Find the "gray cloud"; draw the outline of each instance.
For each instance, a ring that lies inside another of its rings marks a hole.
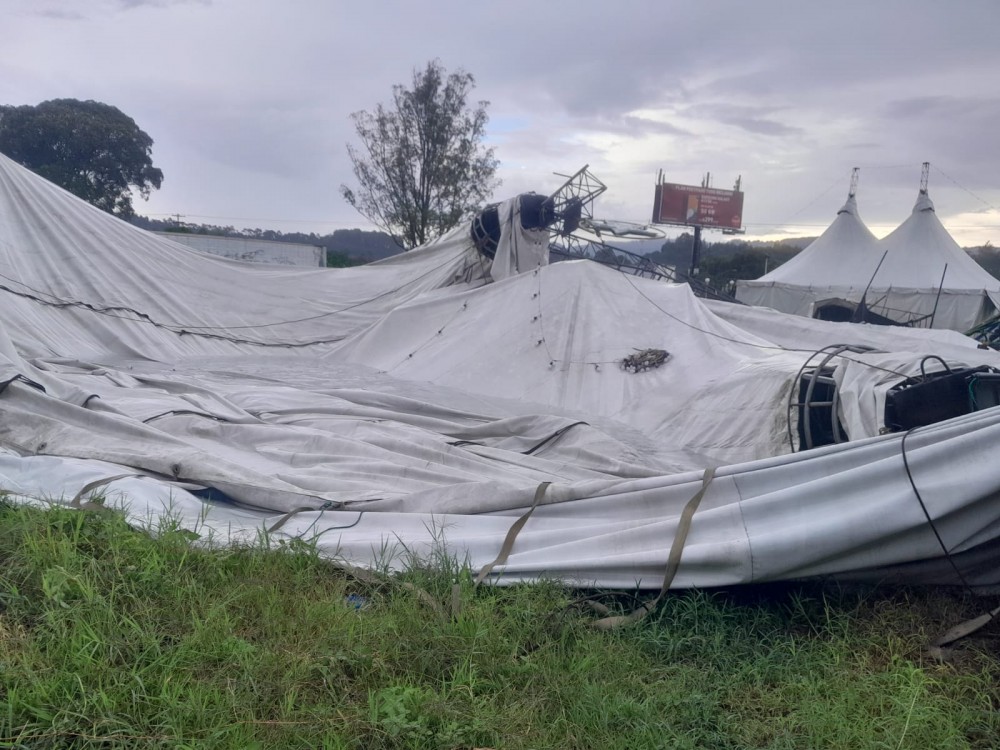
[[[779,117],[789,118],[793,115],[785,108],[713,103],[698,105],[690,108],[689,113],[695,116],[740,128],[750,133],[768,136],[787,136],[804,134],[804,129],[779,121]]]
[[[741,173],[747,193],[746,221],[764,224],[829,222],[844,198],[851,166],[862,165],[862,211],[871,224],[897,224],[913,203],[921,161],[928,158],[964,186],[999,203],[994,174],[1000,155],[996,29],[1000,24],[1000,6],[993,0],[970,0],[956,6],[929,0],[843,1],[831,7],[780,2],[622,5],[614,8],[564,0],[487,5],[447,0],[426,4],[298,0],[276,9],[270,0],[96,0],[82,8],[75,0],[48,0],[34,12],[7,12],[8,32],[0,56],[0,103],[32,103],[59,96],[105,100],[131,115],[155,139],[154,157],[167,179],[146,207],[150,212],[324,220],[335,226],[363,221],[339,197],[336,187],[352,178],[344,144],[354,139],[349,114],[389,100],[392,84],[408,81],[412,70],[433,58],[476,75],[474,98],[491,100],[489,140],[501,162],[504,192],[555,187],[553,173],[588,164],[610,185],[604,204],[626,218],[646,216],[652,175],[661,167],[676,181],[696,182],[709,170],[727,185]],[[942,178],[931,181],[939,212],[978,209],[968,194]]]
[[[932,117],[937,118],[945,117],[952,118],[995,118],[1000,112],[1000,97],[986,98],[961,97],[946,95],[933,95],[913,97],[891,101],[886,105],[886,116],[893,119],[898,118]]]
[[[627,115],[621,119],[622,131],[630,135],[663,134],[685,137],[692,137],[696,134],[689,129],[683,128],[673,124],[641,117]]]
[[[84,15],[78,11],[70,8],[54,7],[42,7],[34,11],[34,14],[42,18],[50,19],[60,21],[75,21],[85,19]]]
[[[118,5],[122,8],[127,9],[131,9],[147,7],[160,8],[166,8],[178,5],[187,5],[191,4],[207,6],[211,5],[213,0],[117,0]]]

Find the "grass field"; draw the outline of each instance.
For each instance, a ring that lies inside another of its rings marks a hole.
[[[445,563],[381,582],[356,578],[321,559],[304,543],[267,551],[261,546],[211,551],[191,546],[189,532],[164,527],[156,538],[131,530],[116,514],[32,509],[0,503],[0,748],[769,748],[991,748],[1000,746],[1000,623],[991,623],[941,663],[924,653],[930,637],[996,603],[951,592],[802,585],[672,594],[644,621],[609,633],[591,628],[594,615],[573,600],[581,594],[553,584],[473,589],[469,574]],[[443,617],[457,582],[461,611]],[[630,596],[600,598],[611,607],[632,607]]]

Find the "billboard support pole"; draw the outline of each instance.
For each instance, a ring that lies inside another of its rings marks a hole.
[[[699,224],[694,227],[694,235],[691,259],[691,265],[689,274],[689,278],[694,278],[698,270],[700,259],[701,234],[702,228]]]

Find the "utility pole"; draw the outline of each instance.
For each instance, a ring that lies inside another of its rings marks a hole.
[[[700,255],[701,235],[702,227],[699,225],[695,225],[690,269],[688,276],[693,279],[697,273],[700,261]]]
[[[690,268],[688,276],[693,279],[699,270],[702,225],[695,225]],[[706,189],[711,188],[711,172],[706,172],[701,183],[701,187]]]

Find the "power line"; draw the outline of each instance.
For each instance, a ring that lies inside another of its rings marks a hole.
[[[815,224],[817,223],[774,223],[746,222],[745,227],[781,227],[790,225],[794,227],[814,227],[825,228],[829,226],[829,223]],[[1000,223],[995,224],[967,225],[946,224],[949,229],[1000,229]],[[881,228],[896,228],[899,224],[881,224],[867,223],[866,225],[870,227]]]
[[[620,272],[621,276],[626,280],[639,295],[660,312],[677,322],[700,333],[733,343],[762,350],[774,350],[789,353],[804,353],[815,354],[814,350],[770,344],[756,343],[735,338],[702,328],[679,317],[663,308],[641,290],[634,282],[630,274]],[[842,359],[867,367],[905,378],[910,376],[903,372],[854,358],[841,353],[836,356]]]
[[[813,206],[829,193],[836,185],[841,183],[841,177],[837,177],[824,191],[811,201],[791,215],[782,225],[791,223],[794,218]],[[748,224],[748,226],[765,226],[762,224]]]
[[[958,182],[940,169],[936,165],[932,165],[936,171],[962,190],[994,211],[1000,211],[997,207],[979,196]]]

